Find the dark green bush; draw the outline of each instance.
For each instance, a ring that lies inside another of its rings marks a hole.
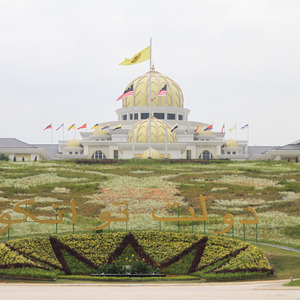
[[[0,156],[0,161],[9,161],[9,155],[5,153],[1,153]]]

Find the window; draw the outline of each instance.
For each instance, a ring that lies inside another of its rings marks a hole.
[[[164,119],[165,115],[164,113],[154,113],[154,117],[158,119]]]
[[[191,150],[186,150],[186,159],[191,159]]]
[[[209,160],[213,158],[212,154],[208,151],[206,150],[204,151],[203,151],[202,155],[202,159],[207,160]]]
[[[170,120],[175,120],[175,114],[168,113],[167,115],[167,119]]]
[[[118,159],[119,158],[118,155],[119,151],[118,150],[114,150],[113,153],[113,155],[114,159]]]
[[[149,118],[149,113],[141,113],[141,119],[145,119]]]
[[[134,116],[134,119],[137,120],[138,120],[138,113],[137,113],[132,114],[131,112],[130,116],[130,120],[133,120],[133,116]]]
[[[183,115],[179,114],[178,116],[178,120],[183,120]]]
[[[232,152],[233,155],[237,154],[235,153],[237,152]]]
[[[95,151],[92,155],[91,159],[106,159],[106,158],[105,154],[100,150],[96,150],[98,151]]]
[[[75,152],[75,155],[79,154],[77,153],[79,152]]]
[[[69,152],[70,155],[72,155],[72,152]]]
[[[127,120],[127,115],[123,115],[122,118],[123,120]]]

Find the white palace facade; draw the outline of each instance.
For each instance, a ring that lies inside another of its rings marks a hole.
[[[99,124],[95,130],[90,132],[81,132],[81,139],[74,139],[67,141],[59,141],[57,159],[121,159],[144,158],[197,159],[217,159],[244,160],[248,159],[247,146],[247,141],[224,140],[225,133],[209,130],[203,130],[210,125],[200,121],[189,121],[190,110],[184,107],[184,97],[181,89],[175,81],[151,68],[151,76],[150,71],[127,84],[126,89],[133,84],[134,89],[133,95],[122,99],[122,108],[116,110],[117,120],[108,120]],[[158,94],[162,87],[167,83],[167,96],[159,96],[151,102],[151,111],[149,106],[150,78],[151,77],[151,98]],[[149,144],[149,126],[151,126],[151,140]],[[120,129],[112,130],[120,124]],[[171,130],[177,123],[176,130]],[[195,131],[201,122],[201,127]],[[108,123],[110,128],[104,128]]]

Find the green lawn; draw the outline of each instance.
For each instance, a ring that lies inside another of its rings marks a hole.
[[[255,245],[259,248],[265,251],[271,263],[275,270],[277,277],[275,278],[280,279],[288,279],[292,277],[295,278],[300,278],[300,253],[285,250],[273,247],[266,246],[260,245]]]
[[[141,230],[159,230],[160,224],[151,217],[154,208],[161,217],[177,217],[177,209],[168,209],[167,204],[180,203],[180,216],[189,216],[188,207],[193,207],[196,216],[202,217],[203,213],[199,200],[199,194],[206,195],[206,205],[208,216],[205,229],[207,234],[225,229],[227,225],[223,223],[223,217],[227,214],[232,214],[234,219],[234,236],[243,240],[243,227],[239,221],[254,218],[247,209],[248,205],[255,208],[258,215],[258,241],[290,246],[300,250],[300,164],[289,162],[249,162],[213,161],[209,164],[202,164],[198,162],[172,163],[168,160],[124,160],[111,164],[79,164],[72,161],[28,162],[0,162],[0,213],[8,213],[14,220],[23,217],[12,210],[13,206],[20,201],[35,198],[35,203],[26,207],[29,212],[40,218],[55,219],[55,211],[52,207],[53,203],[59,205],[59,209],[63,214],[63,223],[57,226],[58,235],[72,234],[73,227],[70,200],[75,199],[78,217],[74,228],[76,233],[90,233],[84,228],[94,228],[104,223],[99,220],[99,214],[104,211],[110,212],[113,217],[122,217],[124,206],[113,206],[114,202],[128,201],[129,221],[127,225],[128,231]],[[10,225],[10,239],[36,235],[47,236],[56,232],[56,226],[31,222]],[[203,233],[204,229],[203,222],[188,223],[180,222],[179,231]],[[161,231],[178,231],[177,222],[161,222]],[[255,225],[246,225],[246,240],[255,241],[256,231]],[[125,231],[126,225],[121,222],[113,222],[105,231]],[[8,232],[0,233],[0,241],[8,241]],[[5,226],[1,224],[0,230]]]
[[[300,286],[300,279],[296,280],[295,280],[288,283],[283,286]]]

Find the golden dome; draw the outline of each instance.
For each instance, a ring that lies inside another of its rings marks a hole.
[[[165,135],[166,131],[165,126],[165,122],[152,117],[151,120],[151,142],[154,143],[165,143]],[[135,143],[148,143],[149,141],[149,119],[147,119],[136,123],[134,129],[134,139]],[[171,132],[171,127],[168,123],[167,125],[168,143],[175,143],[177,139],[176,140],[176,135],[175,131]],[[131,129],[128,134],[128,138],[127,139],[128,143],[132,143],[132,129]]]
[[[76,139],[71,139],[73,140],[69,140],[66,146],[67,148],[71,148],[82,147],[80,141]]]
[[[94,130],[93,135],[108,135],[108,130],[104,129],[103,131],[101,127],[98,127]]]
[[[227,139],[224,146],[227,147],[235,148],[233,147],[239,147],[239,146],[236,140],[230,139],[228,141]]]
[[[198,135],[212,135],[212,131],[210,130],[208,130],[204,131],[205,128],[200,128],[197,132]]]
[[[158,151],[152,148],[151,149],[151,158],[154,159],[160,159],[160,155]],[[149,149],[148,149],[144,151],[142,155],[142,159],[146,159],[149,158]]]
[[[158,93],[164,86],[167,82],[167,96],[159,96],[151,102],[151,106],[166,106],[166,97],[167,99],[167,106],[176,107],[183,107],[183,94],[180,87],[176,82],[169,78],[154,70],[154,67],[152,67],[151,76],[151,98],[155,97]],[[149,88],[150,72],[147,73],[135,79],[126,86],[126,90],[132,83],[134,86],[134,98],[135,106],[149,106]],[[122,100],[122,107],[133,107],[133,96],[129,96]]]

